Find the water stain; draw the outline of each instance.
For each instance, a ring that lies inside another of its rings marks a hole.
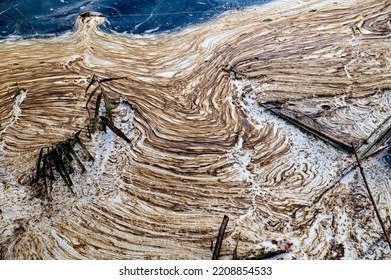
[[[322,140],[290,124],[259,105],[266,102],[313,115],[334,135],[350,141],[368,136],[390,112],[388,90],[391,86],[389,27],[386,17],[391,11],[390,1],[349,1],[336,5],[329,1],[313,0],[287,4],[279,1],[239,13],[227,13],[212,22],[169,34],[127,37],[104,33],[99,27],[106,19],[91,12],[78,18],[78,29],[73,33],[49,39],[2,41],[0,51],[0,102],[0,203],[2,211],[0,233],[0,259],[211,259],[210,243],[215,240],[222,217],[226,214],[230,219],[221,250],[221,258],[231,259],[234,251],[237,258],[248,259],[281,250],[281,244],[290,244],[282,259],[308,259],[347,258],[387,259],[391,256],[352,156],[341,152]],[[88,122],[85,91],[93,74],[103,78],[127,77],[105,83],[105,89],[113,108],[114,123],[131,142],[126,142],[109,131],[94,134],[91,140],[81,135],[96,161],[85,163],[86,175],[75,170],[72,179],[76,196],[68,192],[61,181],[54,183],[51,202],[34,198],[30,182],[40,150],[70,137]],[[389,228],[391,187],[387,148],[362,161],[368,180],[385,222]],[[16,83],[25,90],[24,95],[15,102],[9,92]],[[11,70],[16,62],[20,71]]]

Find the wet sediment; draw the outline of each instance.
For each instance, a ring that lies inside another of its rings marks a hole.
[[[279,118],[259,104],[274,103],[311,126],[314,118],[326,135],[359,145],[369,138],[391,115],[390,79],[391,35],[390,15],[391,5],[386,1],[345,1],[335,4],[331,1],[278,1],[241,12],[230,12],[207,24],[196,26],[175,33],[127,37],[102,32],[99,28],[105,18],[91,14],[79,17],[77,31],[56,38],[0,42],[0,210],[0,257],[6,259],[113,259],[146,258],[177,259],[209,259],[213,255],[209,245],[215,240],[222,217],[226,214],[230,219],[221,250],[221,258],[231,258],[236,245],[238,258],[250,258],[280,250],[288,251],[278,257],[302,259],[352,258],[389,259],[391,254],[375,215],[353,157]],[[83,135],[96,161],[88,163],[86,174],[74,173],[76,197],[72,196],[60,180],[56,181],[51,202],[35,198],[30,182],[40,150],[69,137],[88,123],[85,90],[93,74],[102,77],[125,77],[105,83],[105,89],[114,107],[115,124],[127,134],[130,144],[108,132],[94,135],[90,141]],[[389,157],[386,149],[362,162],[386,226],[390,229],[391,191]],[[23,96],[15,98],[16,89],[23,89]]]

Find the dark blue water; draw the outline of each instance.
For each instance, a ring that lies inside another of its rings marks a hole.
[[[170,31],[206,21],[227,10],[240,10],[247,6],[269,2],[273,0],[239,0],[235,1],[223,0],[134,0],[130,1],[120,0],[101,0],[91,1],[69,0],[0,0],[0,39],[14,35],[18,36],[29,37],[60,34],[73,29],[75,25],[75,20],[78,15],[86,11],[97,11],[108,18],[103,28],[109,31],[132,34],[140,34]]]

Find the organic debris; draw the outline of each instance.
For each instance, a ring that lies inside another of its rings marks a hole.
[[[109,101],[108,97],[102,85],[105,82],[122,79],[124,79],[124,77],[116,78],[107,78],[101,79],[94,74],[91,79],[91,80],[86,89],[85,92],[87,94],[90,87],[94,85],[95,83],[99,84],[94,88],[89,96],[86,104],[86,108],[90,117],[90,120],[92,120],[93,128],[93,132],[97,131],[100,111],[101,101],[103,97],[107,117],[110,122],[113,123],[112,111],[110,102]],[[95,95],[99,90],[99,94],[97,96],[95,107],[95,113],[93,118],[91,119],[90,111],[89,110],[88,106],[91,100]]]
[[[74,194],[73,183],[70,175],[73,171],[72,162],[75,160],[82,173],[86,171],[85,167],[82,162],[78,153],[75,148],[76,143],[80,146],[80,151],[84,153],[88,158],[89,160],[93,160],[93,158],[86,148],[79,136],[81,131],[78,131],[75,136],[67,139],[59,143],[54,147],[50,148],[42,148],[37,161],[36,175],[33,181],[33,185],[38,187],[41,192],[41,195],[46,195],[47,198],[51,198],[51,194],[54,180],[55,180],[55,174],[54,170],[58,173],[65,183],[70,191]]]
[[[94,159],[80,138],[80,134],[84,128],[76,133],[74,137],[69,138],[55,145],[54,147],[42,148],[37,161],[36,175],[32,183],[35,186],[49,198],[51,197],[53,182],[55,179],[53,168],[55,169],[67,186],[70,191],[74,194],[73,183],[70,175],[73,171],[72,162],[75,161],[83,174],[86,170],[85,167],[80,159],[78,154],[75,149],[76,143],[80,148],[80,152],[87,156],[89,161],[93,161]],[[130,144],[130,139],[119,129],[113,124],[112,108],[107,95],[102,85],[105,82],[124,78],[107,78],[101,79],[94,75],[93,76],[85,91],[87,94],[90,87],[97,82],[98,84],[92,91],[88,98],[86,105],[86,108],[90,117],[89,120],[89,124],[85,127],[89,128],[92,123],[92,131],[97,132],[99,125],[99,120],[102,120],[102,128],[106,133],[106,126],[110,128],[114,133]],[[98,94],[96,100],[94,117],[92,119],[90,113],[88,106],[90,102],[97,92]],[[102,99],[103,99],[105,108],[105,113],[107,117],[100,115],[100,108]],[[46,149],[46,154],[44,153]]]

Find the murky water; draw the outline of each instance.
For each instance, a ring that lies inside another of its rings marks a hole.
[[[88,11],[97,12],[105,16],[106,20],[102,27],[106,30],[122,33],[135,34],[155,33],[169,31],[204,22],[228,10],[240,10],[248,6],[270,2],[270,0],[239,0],[235,1],[219,0],[202,0],[198,1],[188,0],[142,0],[130,1],[120,0],[116,1],[104,0],[89,1],[71,0],[47,0],[43,1],[27,0],[18,1],[14,0],[0,1],[0,39],[11,35],[33,37],[62,33],[74,29],[77,16],[82,13]]]

